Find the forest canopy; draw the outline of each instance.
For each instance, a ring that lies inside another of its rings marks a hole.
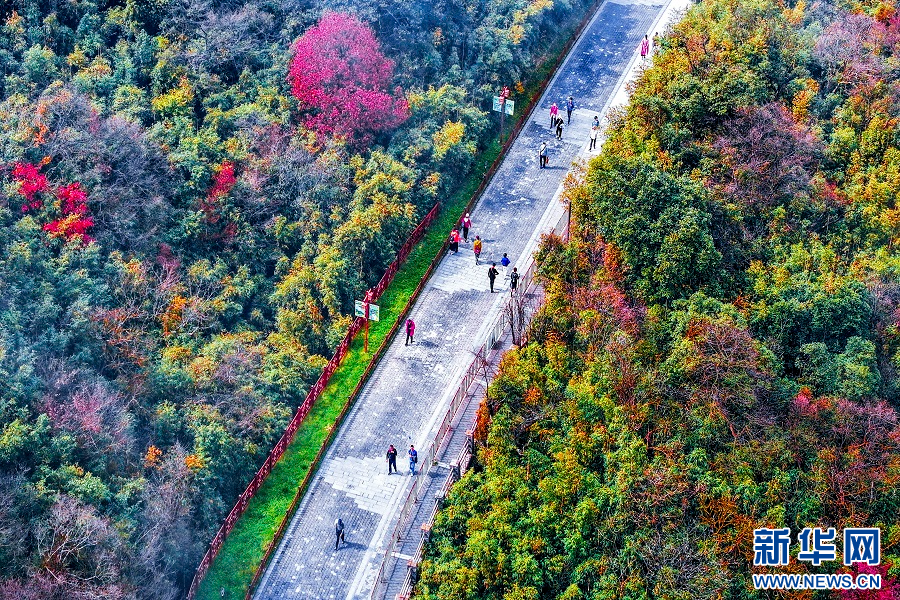
[[[532,324],[529,343],[506,354],[478,421],[478,465],[454,487],[437,519],[415,597],[483,600],[672,599],[801,597],[754,590],[750,574],[774,570],[753,567],[753,529],[789,527],[794,541],[803,528],[879,527],[883,535],[880,565],[844,567],[840,559],[816,566],[793,556],[784,573],[868,572],[883,575],[880,592],[803,592],[805,598],[899,598],[900,576],[900,391],[900,256],[897,252],[900,181],[900,16],[890,3],[702,0],[661,39],[661,47],[635,84],[629,105],[613,118],[607,141],[579,184],[566,191],[572,208],[572,239],[547,238],[538,257],[546,302]]]
[[[0,3],[0,381],[0,599],[170,599],[183,593],[211,537],[282,431],[350,323],[354,301],[378,280],[419,219],[466,177],[487,141],[489,96],[502,84],[518,82],[586,11],[588,0],[552,2],[380,2],[297,0],[13,0]]]

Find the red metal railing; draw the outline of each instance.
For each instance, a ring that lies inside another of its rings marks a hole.
[[[309,392],[280,439],[271,450],[265,461],[239,498],[212,540],[208,549],[198,567],[187,595],[188,600],[192,600],[195,596],[198,588],[224,541],[246,508],[249,502],[292,441],[300,425],[329,382],[331,377],[346,355],[355,336],[362,328],[365,322],[365,318],[356,318],[351,324],[346,335],[337,347],[334,354]],[[372,296],[375,300],[384,292],[413,248],[421,239],[438,214],[441,206],[437,203],[411,234],[398,252],[396,257],[372,291]],[[278,532],[283,535],[284,522]],[[296,496],[291,507],[296,508]],[[266,556],[271,552],[271,547]]]

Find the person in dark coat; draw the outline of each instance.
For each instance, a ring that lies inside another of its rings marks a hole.
[[[386,456],[388,464],[389,472],[389,476],[393,470],[395,474],[397,471],[396,461],[397,457],[397,451],[393,445],[390,445],[387,451]]]
[[[339,517],[335,522],[335,531],[336,535],[335,548],[336,551],[340,542],[346,543],[344,535],[344,529],[345,529],[343,521]]]
[[[494,286],[495,280],[499,272],[496,267],[496,263],[492,263],[492,265],[488,270],[488,276],[490,284],[490,292],[494,294]]]

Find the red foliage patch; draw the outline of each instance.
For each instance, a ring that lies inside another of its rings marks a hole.
[[[887,574],[891,566],[890,562],[875,566],[871,566],[863,564],[856,564],[850,572],[855,576],[861,574],[880,574],[882,579],[882,585],[880,590],[846,590],[840,591],[840,600],[896,600],[900,599],[900,586],[895,578],[889,577]]]
[[[200,201],[200,207],[203,212],[206,223],[211,224],[219,223],[223,218],[222,201],[231,191],[236,183],[235,166],[231,161],[223,161],[216,170],[212,184],[205,198]],[[233,223],[226,223],[218,234],[206,236],[212,239],[223,239],[229,241],[237,235],[237,226]]]
[[[39,166],[28,163],[16,163],[12,172],[13,179],[18,182],[19,186],[18,192],[26,198],[27,203],[22,205],[22,212],[27,212],[31,209],[39,209],[42,205],[41,200],[35,198],[36,195],[47,190],[48,184],[46,176],[39,172]]]
[[[62,217],[44,225],[43,229],[53,237],[62,237],[69,241],[77,237],[86,245],[94,239],[88,235],[88,231],[93,225],[93,219],[88,214],[87,195],[80,187],[80,182],[75,182],[57,189],[56,196],[61,201]]]
[[[381,53],[380,46],[372,30],[354,16],[341,13],[325,13],[316,26],[308,30],[296,44],[288,75],[294,96],[301,102],[301,108],[307,113],[305,125],[322,133],[336,133],[347,136],[351,143],[358,146],[368,144],[376,132],[393,129],[408,117],[409,108],[400,88],[395,89],[394,96],[387,91],[392,79],[393,63]]]

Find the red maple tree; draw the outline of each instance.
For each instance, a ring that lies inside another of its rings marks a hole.
[[[86,245],[94,239],[88,235],[88,230],[94,225],[93,218],[88,214],[87,193],[81,189],[79,181],[58,188],[56,195],[61,203],[62,217],[44,225],[43,229],[53,237],[62,237],[69,241],[77,237]]]
[[[393,74],[394,63],[381,53],[380,45],[370,27],[349,14],[330,12],[324,14],[318,23],[304,34],[295,45],[288,76],[294,96],[298,99],[305,114],[304,122],[306,126],[323,133],[334,133],[346,136],[352,145],[361,146],[368,144],[376,133],[394,128],[407,118],[410,108],[399,87],[391,94],[388,90]]]
[[[22,211],[23,213],[33,209],[39,209],[42,205],[42,201],[34,196],[47,190],[48,184],[46,176],[39,172],[40,166],[28,163],[15,163],[12,173],[13,178],[19,185],[18,192],[26,198],[26,203],[22,205]]]

